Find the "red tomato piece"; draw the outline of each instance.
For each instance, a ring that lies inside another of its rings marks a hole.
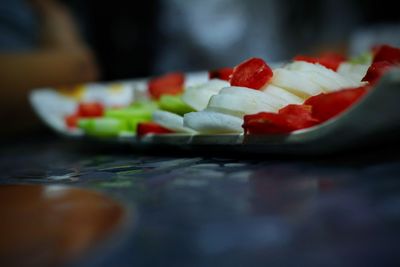
[[[229,81],[233,72],[233,68],[227,67],[223,68],[222,68],[215,70],[213,70],[209,71],[209,79],[217,78],[220,79],[224,80]]]
[[[328,120],[342,112],[348,108],[362,97],[367,91],[367,87],[360,87],[356,88],[346,89],[336,92],[324,94],[324,93],[311,97],[306,100],[304,104],[312,106],[312,116],[321,122]]]
[[[64,118],[66,124],[68,128],[73,129],[77,127],[78,120],[79,118],[78,114],[72,114],[70,115],[69,115],[65,117]]]
[[[299,55],[294,58],[295,61],[303,61],[315,64],[317,63],[335,71],[337,71],[338,68],[340,64],[346,60],[346,59],[343,55],[336,53],[331,52],[322,54],[318,57],[313,57],[309,56]]]
[[[300,129],[307,128],[315,125],[320,122],[312,116],[312,107],[308,105],[298,105],[292,104],[280,109],[278,113],[283,116],[284,116],[289,126],[290,125],[294,130]]]
[[[244,122],[243,127],[246,134],[276,134],[289,133],[295,130],[306,128],[316,125],[319,121],[311,116],[312,110],[311,106],[303,105],[289,105],[279,111],[279,113],[262,112],[257,114],[249,115],[244,116]]]
[[[158,124],[153,122],[142,122],[144,123],[139,123],[137,127],[137,132],[138,136],[141,136],[152,133],[157,134],[173,133],[174,132],[170,130],[165,128]]]
[[[400,64],[400,48],[393,47],[388,45],[381,45],[373,48],[374,54],[373,63],[385,61],[389,62],[393,64]]]
[[[241,63],[234,68],[230,82],[232,86],[237,86],[246,87],[254,89],[260,89],[272,78],[273,74],[271,68],[267,65],[265,61],[259,58],[251,58]]]
[[[148,87],[150,95],[155,99],[159,99],[163,94],[174,95],[180,94],[183,92],[184,78],[184,74],[179,72],[175,72],[177,73],[170,73],[150,80],[148,84]]]
[[[78,108],[77,115],[80,117],[86,118],[91,117],[99,117],[103,116],[104,112],[104,108],[103,104],[96,102],[89,102],[87,103],[79,103]]]
[[[306,62],[316,64],[314,63],[319,63],[319,59],[318,58],[304,55],[298,55],[293,58],[294,61],[304,61]]]
[[[244,116],[244,122],[243,126],[245,134],[271,134],[288,133],[294,130],[287,122],[284,116],[276,113],[264,112],[255,114],[249,115]]]
[[[376,84],[383,75],[394,65],[389,62],[385,61],[381,61],[373,63],[372,63],[362,81],[367,81],[372,85]]]

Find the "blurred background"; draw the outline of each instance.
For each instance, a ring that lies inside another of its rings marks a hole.
[[[16,114],[29,107],[26,96],[31,88],[79,83],[97,80],[106,81],[150,76],[172,71],[197,71],[235,65],[249,57],[262,57],[268,62],[277,62],[291,59],[297,54],[315,55],[327,50],[345,53],[352,55],[365,51],[378,42],[400,46],[400,19],[396,1],[382,0],[378,2],[370,0],[311,0],[307,1],[279,0],[160,0],[139,1],[118,0],[108,1],[84,0],[0,0],[0,105],[3,110],[0,117],[5,118],[11,113]]]
[[[163,0],[143,1],[139,4],[135,1],[115,0],[111,2],[70,0],[69,3],[80,20],[88,41],[95,52],[101,66],[104,79],[115,79],[151,75],[174,70],[188,71],[210,69],[223,66],[232,66],[249,57],[255,56],[263,58],[268,61],[280,61],[289,59],[299,53],[315,54],[322,50],[336,50],[353,54],[367,49],[376,42],[385,42],[400,46],[400,16],[394,1],[387,1],[355,0],[312,0],[306,1],[278,0]]]
[[[400,46],[400,17],[395,1],[382,0],[378,2],[370,0],[311,0],[307,1],[275,0],[173,0],[130,1],[122,0],[105,1],[84,0],[58,0],[68,7],[77,24],[79,32],[94,54],[100,68],[100,79],[108,80],[147,76],[173,70],[194,71],[234,65],[246,58],[254,56],[261,57],[270,62],[286,60],[299,53],[315,54],[323,50],[334,50],[352,53],[367,49],[375,42],[387,42]],[[4,53],[12,44],[12,40],[8,40],[8,48],[5,39],[17,38],[15,31],[21,36],[25,31],[26,35],[20,43],[19,48],[27,49],[35,46],[34,33],[40,27],[40,18],[29,6],[32,1],[16,0],[2,0],[0,6],[0,26],[1,32],[0,47]]]

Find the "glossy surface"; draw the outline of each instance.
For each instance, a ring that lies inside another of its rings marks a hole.
[[[128,223],[119,241],[110,240],[106,246],[86,255],[77,265],[82,266],[396,266],[400,260],[400,249],[398,242],[400,235],[400,146],[388,145],[335,156],[313,157],[296,156],[286,157],[218,153],[211,154],[176,154],[172,151],[138,152],[129,147],[116,147],[114,143],[109,146],[50,138],[27,140],[21,145],[10,145],[1,152],[0,165],[2,172],[1,183],[65,184],[88,189],[96,189],[120,201],[126,210],[138,215],[135,223]]]
[[[96,192],[57,185],[1,185],[0,190],[0,266],[53,266],[67,263],[75,260],[94,247],[120,225],[124,216],[124,210],[118,203]]]

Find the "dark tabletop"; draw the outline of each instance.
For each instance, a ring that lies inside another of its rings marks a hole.
[[[316,157],[260,155],[204,154],[184,154],[171,151],[137,151],[133,148],[82,142],[49,136],[39,138],[30,138],[2,145],[0,156],[1,184],[20,183],[62,184],[96,190],[102,192],[121,202],[129,214],[122,229],[96,250],[79,261],[76,265],[87,266],[387,266],[400,264],[400,247],[398,243],[400,231],[400,155],[398,147],[389,146],[350,153]]]

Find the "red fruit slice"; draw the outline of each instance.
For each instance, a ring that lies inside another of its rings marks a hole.
[[[373,48],[374,54],[373,63],[384,61],[391,62],[389,63],[396,64],[400,64],[400,48],[396,48],[388,45],[381,45]]]
[[[316,64],[314,63],[319,63],[319,59],[317,57],[313,57],[304,55],[298,55],[293,58],[294,61],[304,61],[306,62]]]
[[[69,115],[64,118],[65,122],[65,124],[66,124],[68,128],[73,129],[77,127],[77,125],[79,117],[77,114],[73,114]]]
[[[261,112],[261,113],[249,115],[244,116],[244,122],[243,126],[245,134],[271,134],[288,133],[294,130],[287,122],[284,116],[275,113],[265,112]]]
[[[279,114],[285,117],[288,124],[289,125],[294,129],[301,129],[310,127],[315,125],[320,122],[312,116],[312,107],[308,105],[299,105],[291,104],[279,110]]]
[[[159,99],[163,94],[174,95],[180,94],[183,92],[184,78],[184,74],[179,72],[175,72],[177,73],[170,73],[153,79],[149,81],[148,86],[149,92],[151,96],[155,99]]]
[[[234,68],[230,82],[232,86],[237,86],[246,87],[254,89],[259,89],[263,87],[272,77],[273,73],[271,69],[265,62],[265,61],[259,58],[251,58],[241,63]]]
[[[89,117],[99,117],[103,116],[104,112],[104,108],[103,104],[96,102],[89,102],[87,103],[79,103],[78,108],[77,115],[80,117],[86,118]]]
[[[275,113],[263,112],[257,114],[249,115],[244,116],[244,122],[243,127],[246,134],[276,134],[289,133],[295,130],[306,128],[316,125],[319,121],[311,116],[311,106],[303,105],[289,105],[284,108],[280,110],[278,114]]]
[[[367,91],[367,87],[360,87],[358,88],[346,89],[336,92],[325,94],[324,93],[311,97],[306,100],[304,104],[312,106],[312,116],[321,122],[323,122],[337,115],[342,112],[348,108],[362,97]]]
[[[142,123],[139,123],[137,127],[137,132],[138,136],[141,136],[152,133],[157,134],[172,133],[172,131],[163,127],[160,125],[156,123],[152,122],[146,122]]]
[[[224,80],[229,81],[233,72],[233,68],[227,67],[223,68],[222,68],[215,70],[213,70],[209,71],[209,79],[217,78],[220,79]]]
[[[379,80],[393,65],[393,64],[387,61],[381,61],[373,63],[372,64],[369,68],[365,76],[362,80],[363,81],[367,81],[372,85],[376,84]]]
[[[302,55],[299,55],[294,58],[295,61],[303,61],[315,64],[317,63],[335,71],[337,71],[338,68],[340,64],[346,60],[346,59],[343,55],[336,53],[331,52],[322,54],[318,57],[314,57]]]

